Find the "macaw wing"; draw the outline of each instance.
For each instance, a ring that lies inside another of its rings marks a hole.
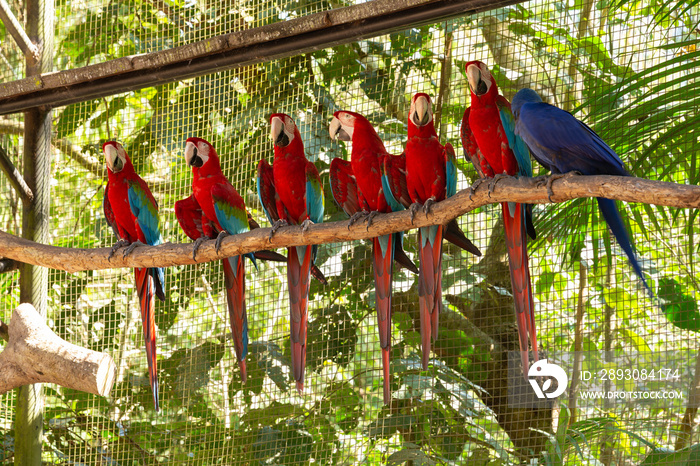
[[[512,112],[510,104],[506,98],[499,95],[496,101],[497,106],[499,110],[500,118],[503,127],[510,147],[514,154],[518,164],[518,172],[520,176],[533,177],[532,165],[529,150],[525,142],[520,136],[515,133],[516,122]]]
[[[468,106],[464,113],[461,125],[460,132],[461,139],[465,154],[465,157],[471,161],[481,179],[485,177],[484,172],[481,167],[481,164],[484,163],[483,157],[479,150],[477,142],[469,124],[469,117],[471,108]]]
[[[593,130],[569,113],[546,103],[528,103],[523,105],[517,124],[518,132],[528,145],[532,147],[536,158],[541,163],[554,171],[563,173],[575,170],[587,175],[602,174],[610,174],[624,176],[628,175],[620,158]],[[567,154],[563,158],[560,154]]]
[[[351,163],[339,158],[335,158],[331,161],[330,168],[331,191],[334,199],[347,215],[350,216],[361,210],[358,194],[358,189],[355,177],[352,168]]]
[[[533,172],[529,149],[524,139],[518,134],[516,134],[516,122],[512,112],[510,103],[503,96],[499,96],[496,101],[499,111],[501,121],[507,137],[509,146],[513,152],[518,163],[518,172],[520,176],[533,177]],[[532,206],[527,205],[523,212],[527,234],[533,239],[536,239],[536,232],[533,221],[532,212]]]
[[[116,237],[119,238],[119,233],[117,225],[115,216],[108,196],[109,183],[107,183],[105,187],[103,202],[103,209],[106,220],[109,225],[112,229]]]
[[[307,161],[306,170],[306,210],[309,217],[314,223],[319,223],[323,222],[324,208],[324,194],[319,174],[317,169],[313,163]]]
[[[230,234],[237,234],[246,232],[250,230],[248,217],[246,209],[241,205],[242,201],[240,197],[231,185],[222,183],[212,186],[211,193],[217,220],[221,226]]]
[[[158,207],[154,197],[144,181],[140,177],[135,180],[129,180],[128,199],[131,211],[135,218],[147,244],[152,245],[157,245],[162,243],[162,237],[159,228]]]
[[[195,240],[205,235],[204,234],[201,221],[203,213],[201,208],[193,195],[175,202],[174,206],[176,217],[182,229],[189,238]]]
[[[411,205],[411,200],[408,192],[405,167],[406,163],[405,152],[398,156],[386,153],[380,164],[382,172],[382,189],[387,202],[393,211],[399,211]]]
[[[457,176],[456,157],[454,149],[450,143],[446,143],[443,150],[443,156],[445,160],[446,174],[446,199],[456,194],[457,188]]]
[[[280,219],[277,209],[276,196],[277,196],[274,184],[273,171],[272,166],[265,160],[261,160],[258,165],[257,180],[257,186],[258,196],[268,220],[271,224]]]

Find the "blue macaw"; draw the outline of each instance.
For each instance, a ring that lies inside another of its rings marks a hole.
[[[575,171],[585,175],[606,175],[629,176],[620,158],[593,130],[569,113],[542,101],[541,97],[533,90],[528,88],[519,90],[512,102],[512,110],[516,120],[515,131],[526,143],[536,160],[555,175]],[[598,197],[597,201],[601,212],[616,239],[628,257],[630,263],[652,298],[654,295],[644,276],[628,234],[618,211],[614,200]]]

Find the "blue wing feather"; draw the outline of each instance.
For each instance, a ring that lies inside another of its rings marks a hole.
[[[446,196],[447,198],[451,197],[455,195],[457,190],[457,181],[456,158],[454,150],[451,144],[447,143],[444,148],[446,167]]]
[[[223,199],[214,197],[214,207],[219,224],[230,234],[238,234],[248,232],[250,228],[247,217],[246,212],[230,204]]]
[[[324,195],[323,190],[318,172],[315,166],[310,162],[308,162],[306,172],[306,208],[310,219],[315,223],[323,223],[324,207]]]
[[[140,185],[134,182],[129,182],[128,197],[130,208],[132,213],[137,219],[139,225],[145,237],[147,245],[157,245],[163,242],[159,227],[158,212],[157,207]]]
[[[404,210],[404,207],[397,201],[392,192],[387,176],[384,173],[381,178],[383,193],[388,204],[393,212]]]
[[[516,122],[510,107],[505,98],[497,100],[501,122],[507,137],[509,146],[513,152],[518,163],[520,177],[521,176],[533,177],[532,165],[530,157],[530,152],[525,142],[520,136],[516,134]]]

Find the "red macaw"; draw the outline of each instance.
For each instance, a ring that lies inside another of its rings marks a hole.
[[[271,167],[264,159],[259,162],[257,182],[258,195],[267,217],[273,225],[273,232],[283,224],[300,224],[304,229],[311,223],[319,223],[323,222],[324,204],[324,195],[319,174],[314,164],[308,161],[305,156],[303,143],[298,129],[292,118],[285,114],[275,113],[269,116],[272,139],[274,143],[274,162]],[[316,256],[317,246],[299,246],[288,248],[288,266],[287,273],[290,297],[290,330],[293,373],[298,391],[303,392],[306,349],[308,302],[311,269]]]
[[[405,152],[406,191],[400,197],[405,199],[407,195],[413,203],[410,209],[414,212],[419,204],[423,204],[423,209],[427,214],[431,205],[452,196],[456,193],[457,176],[454,150],[449,142],[444,146],[440,143],[434,126],[431,99],[426,93],[418,93],[413,96],[408,119],[408,137]],[[478,256],[481,252],[466,238],[453,220],[448,226],[438,225],[420,228],[418,233],[420,261],[419,287],[420,320],[423,370],[427,370],[432,340],[436,340],[438,336],[439,316],[442,306],[441,293],[442,273],[442,239],[447,232],[464,244],[463,248]],[[392,167],[385,167],[385,175],[390,175]],[[396,184],[388,179],[386,184]]]
[[[346,111],[336,111],[329,127],[330,138],[353,142],[350,162],[335,157],[331,162],[330,169],[331,187],[334,198],[352,221],[362,215],[369,215],[367,219],[369,226],[373,215],[405,209],[399,204],[390,205],[385,196],[382,181],[381,168],[385,157],[394,157],[387,152],[382,141],[365,117],[357,113]],[[372,238],[375,281],[375,305],[377,312],[383,371],[383,398],[386,405],[391,403],[390,380],[391,318],[392,274],[394,260],[412,272],[418,273],[418,269],[406,255],[402,247],[403,232]]]
[[[258,227],[246,209],[243,199],[222,173],[218,155],[214,147],[208,142],[200,138],[193,137],[186,140],[185,157],[187,164],[191,166],[193,172],[192,195],[175,203],[176,216],[184,232],[194,241],[193,258],[201,242],[215,238],[218,251],[222,238],[228,234],[242,233]],[[247,375],[245,359],[247,354],[248,336],[248,328],[245,301],[245,268],[242,256],[234,256],[222,260],[231,330],[233,336],[234,348],[241,372],[242,382],[246,382]],[[263,251],[253,254],[245,254],[255,263],[255,258],[279,261],[286,261],[285,257],[270,251]]]
[[[466,154],[476,166],[482,177],[495,178],[494,183],[502,175],[533,177],[529,150],[521,138],[514,133],[515,123],[509,101],[499,94],[496,83],[485,64],[477,60],[465,64],[471,98],[471,106],[466,109],[462,120],[461,131],[462,141]],[[535,238],[530,206],[516,203],[502,203],[502,207],[511,278],[511,282],[518,327],[521,356],[524,374],[527,375],[529,366],[528,349],[528,340],[530,341],[536,362],[538,358],[538,352],[531,281],[528,263],[527,244],[527,234]]]
[[[120,143],[113,141],[104,142],[102,147],[108,170],[108,181],[104,192],[103,208],[106,219],[119,239],[109,255],[110,259],[119,247],[130,245],[124,253],[125,257],[139,244],[157,245],[163,243],[159,227],[158,208],[157,203],[144,180],[138,176],[126,152]],[[164,273],[162,268],[135,268],[136,289],[140,304],[150,381],[156,411],[159,411],[156,353],[155,301],[156,295],[161,301],[165,301],[164,286]]]

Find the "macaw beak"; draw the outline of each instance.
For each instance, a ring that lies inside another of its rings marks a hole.
[[[204,162],[202,158],[198,155],[198,151],[195,144],[191,142],[187,142],[185,150],[185,156],[186,162],[189,166],[196,167],[201,167]]]
[[[427,99],[423,96],[419,96],[415,102],[415,109],[414,113],[412,117],[413,123],[417,126],[422,126],[428,123],[430,119],[429,108],[430,110],[430,105]]]
[[[329,126],[329,133],[332,140],[351,141],[352,139],[351,135],[344,129],[340,121],[337,117],[334,117],[331,122]]]
[[[477,65],[469,65],[466,71],[468,82],[471,92],[478,96],[485,94],[488,90],[485,82],[481,78],[481,72]]]
[[[289,138],[284,130],[284,124],[282,120],[278,117],[273,117],[270,123],[271,127],[271,131],[270,135],[275,145],[279,147],[286,147],[290,142]]]
[[[120,172],[123,168],[123,164],[122,160],[118,157],[118,150],[113,144],[108,144],[104,146],[103,150],[105,157],[106,163],[108,168],[112,173],[116,173]]]

